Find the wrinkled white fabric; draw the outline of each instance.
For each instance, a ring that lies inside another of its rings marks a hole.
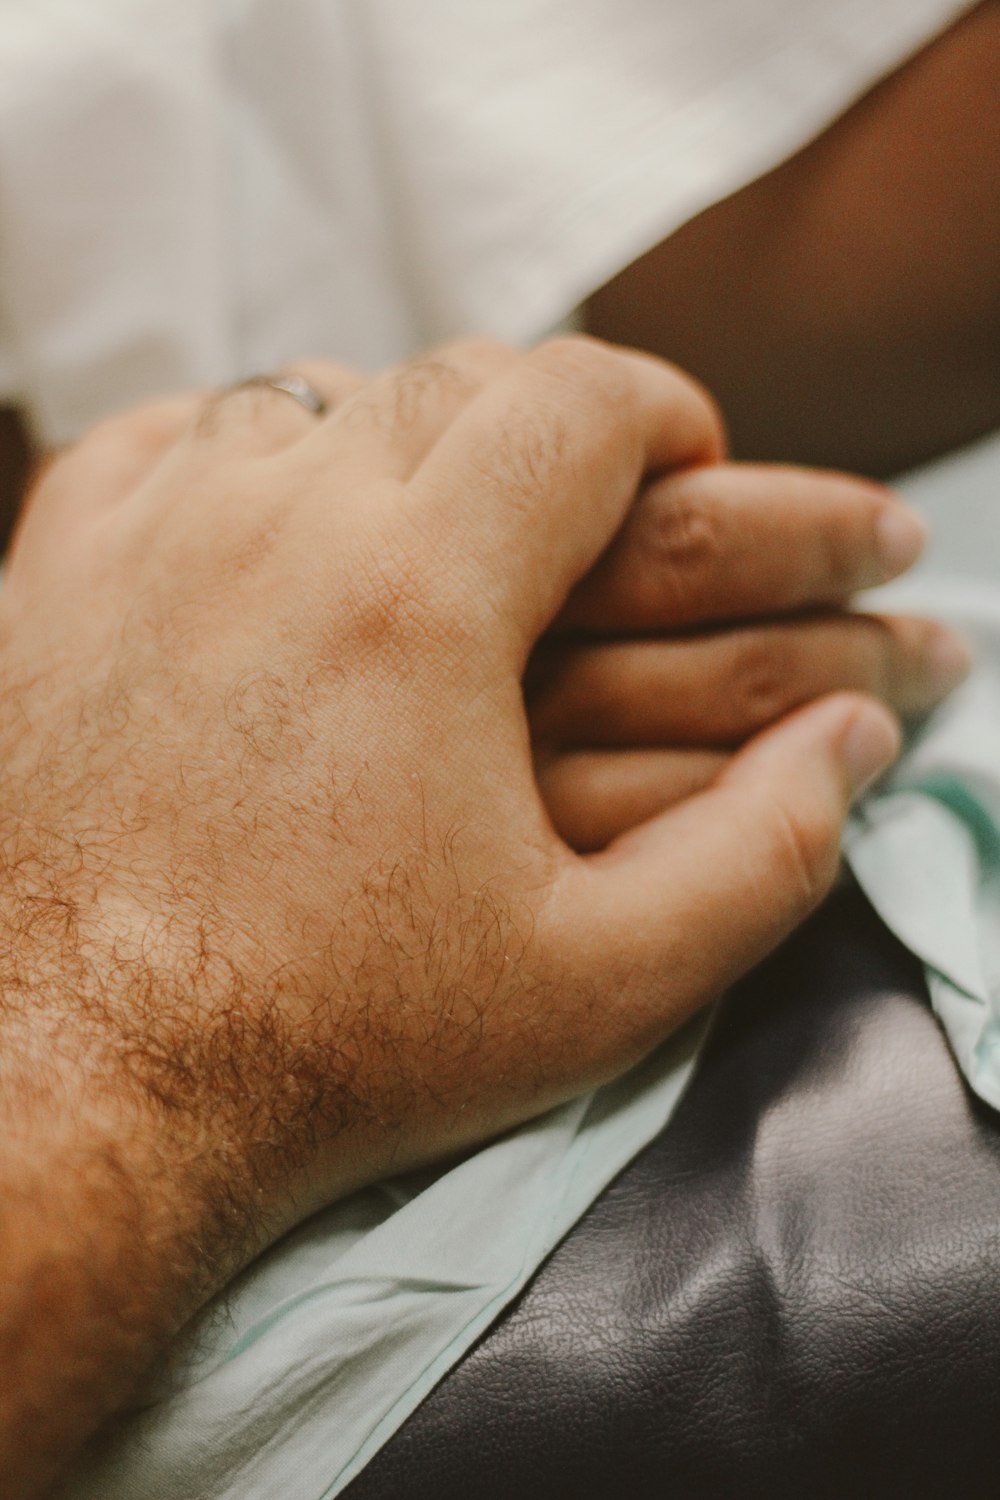
[[[169,388],[224,382],[310,352],[374,367],[458,333],[489,333],[517,342],[541,336],[600,283],[692,215],[775,164],[819,130],[874,81],[969,6],[963,0],[449,0],[0,0],[0,394],[27,399],[43,439],[62,442],[104,412]]]

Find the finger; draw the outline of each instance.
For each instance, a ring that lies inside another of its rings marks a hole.
[[[265,456],[280,452],[313,432],[325,419],[279,384],[282,377],[291,376],[303,381],[328,413],[333,413],[366,384],[364,376],[349,367],[329,360],[305,359],[283,367],[274,373],[279,385],[269,384],[269,377],[257,375],[215,392],[204,400],[191,431],[191,443],[212,458],[221,446],[229,453],[236,447],[245,456]]]
[[[557,626],[607,631],[648,630],[778,613],[842,602],[857,590],[883,583],[914,563],[926,540],[926,525],[881,485],[848,476],[787,467],[725,464],[686,470],[649,484],[634,506],[617,540],[571,595]]]
[[[47,463],[23,508],[11,548],[10,565],[16,571],[25,566],[29,557],[43,567],[71,547],[74,530],[123,502],[150,475],[190,425],[203,399],[200,394],[170,397],[119,413],[96,424],[77,442],[58,453]]]
[[[621,523],[644,474],[674,466],[714,460],[721,455],[723,437],[717,413],[707,395],[687,377],[659,360],[584,339],[558,339],[540,347],[521,359],[473,400],[432,450],[416,475],[423,529],[441,550],[461,557],[467,607],[477,617],[500,619],[519,668],[534,638],[554,616],[574,582],[588,569]]]
[[[842,823],[852,797],[895,757],[900,741],[898,727],[885,709],[867,700],[842,693],[799,712],[749,745],[710,788],[616,840],[607,850],[566,868],[551,913],[590,968],[590,985],[601,984],[601,1006],[593,1008],[591,1032],[577,1036],[578,1048],[592,1047],[595,1071],[619,1071],[766,955],[819,903],[835,877]]]
[[[704,789],[719,775],[729,757],[714,751],[640,749],[611,752],[579,751],[555,755],[537,768],[538,785],[551,820],[560,837],[572,848],[584,853],[600,849],[631,828]]]
[[[456,417],[491,381],[517,361],[519,355],[506,345],[490,340],[464,340],[395,367],[360,387],[312,435],[311,446],[324,464],[335,463],[339,481],[354,475],[365,480],[384,478],[406,481]]]
[[[870,692],[904,717],[926,712],[966,676],[971,659],[964,640],[943,624],[918,618],[843,613],[671,640],[629,640],[551,649],[539,657],[529,697],[529,716],[535,737],[561,745],[669,745],[734,746],[808,700],[842,688]]]

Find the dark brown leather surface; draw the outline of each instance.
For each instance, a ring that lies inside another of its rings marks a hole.
[[[997,1119],[969,1097],[929,1011],[919,971],[851,889],[839,892],[815,920],[728,999],[697,1076],[670,1127],[607,1190],[496,1326],[448,1376],[346,1492],[350,1500],[647,1500],[774,1500],[853,1496],[995,1500],[1000,1494],[1000,1131]]]

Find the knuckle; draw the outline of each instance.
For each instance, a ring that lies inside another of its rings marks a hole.
[[[735,727],[743,732],[769,724],[779,717],[796,701],[796,687],[799,677],[797,654],[788,638],[775,632],[756,635],[741,643],[732,657],[728,679],[724,686],[730,705]]]
[[[636,421],[640,405],[640,383],[636,376],[636,360],[644,358],[651,369],[658,371],[659,398],[669,404],[687,432],[686,461],[717,462],[725,456],[727,442],[724,422],[719,407],[706,388],[680,368],[665,361],[633,351],[626,351],[584,335],[562,335],[542,343],[530,357],[541,368],[575,392],[598,436],[612,430],[619,435]]]
[[[570,449],[569,424],[562,412],[535,402],[521,402],[498,437],[493,457],[496,468],[495,479],[499,482],[508,503],[533,510],[555,472],[566,466]]]
[[[530,424],[536,439],[541,435],[543,442],[529,443],[526,453],[533,482],[545,477],[554,464],[568,463],[571,453],[577,466],[603,463],[612,447],[617,453],[627,446],[640,447],[636,386],[625,362],[614,350],[584,336],[560,336],[539,346],[528,358],[539,382],[535,387],[533,402],[535,418]],[[533,456],[542,464],[529,462]]]
[[[415,359],[395,368],[356,395],[344,410],[344,422],[351,427],[374,428],[391,434],[410,431],[419,425],[429,410],[443,402],[450,403],[471,397],[481,388],[481,381],[445,351]]]
[[[404,427],[416,423],[428,405],[444,396],[463,396],[476,390],[479,383],[453,359],[442,356],[429,355],[417,359],[400,368],[394,380],[395,407],[392,413],[395,423]]]
[[[533,363],[553,379],[586,394],[591,401],[620,402],[631,393],[631,383],[626,366],[612,348],[584,335],[561,335],[545,341],[530,356]]]
[[[718,510],[693,488],[681,485],[655,495],[646,510],[642,525],[641,546],[649,568],[658,585],[665,585],[680,595],[686,594],[701,581],[715,573],[725,550],[724,528]]]

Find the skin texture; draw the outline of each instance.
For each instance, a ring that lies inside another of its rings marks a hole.
[[[874,89],[821,137],[776,170],[703,214],[629,267],[591,298],[586,319],[590,332],[670,357],[704,381],[723,405],[737,458],[793,460],[889,476],[1000,426],[1000,9],[1000,0],[987,0],[901,69]]]
[[[618,587],[636,569],[645,570],[644,621],[717,622],[719,563],[697,547],[657,585],[636,550],[674,473],[716,465],[718,497],[701,497],[724,559],[756,530],[746,511],[769,506],[783,547],[790,522],[782,485],[817,504],[826,538],[774,595],[775,559],[767,556],[741,602],[747,615],[840,598],[856,580],[891,571],[872,554],[876,519],[905,515],[886,493],[839,478],[777,475],[773,490],[722,466],[718,414],[699,387],[662,363],[581,340],[554,342],[524,357],[482,345],[460,346],[364,385],[348,371],[309,366],[335,408],[323,422],[261,387],[158,407],[107,424],[49,472],[20,531],[0,609],[0,850],[3,856],[0,1135],[0,1360],[0,1467],[10,1499],[34,1494],[117,1407],[178,1326],[250,1257],[320,1204],[382,1174],[452,1154],[624,1069],[780,940],[819,900],[836,873],[839,830],[849,798],[895,755],[899,736],[889,711],[857,692],[838,692],[785,717],[717,764],[711,783],[584,857],[560,837],[540,792],[522,678],[540,643],[572,660],[567,631],[589,648],[629,614]],[[932,664],[888,631],[880,638],[910,694]],[[557,740],[576,744],[572,711],[533,708]],[[691,710],[687,743],[713,721]]]

